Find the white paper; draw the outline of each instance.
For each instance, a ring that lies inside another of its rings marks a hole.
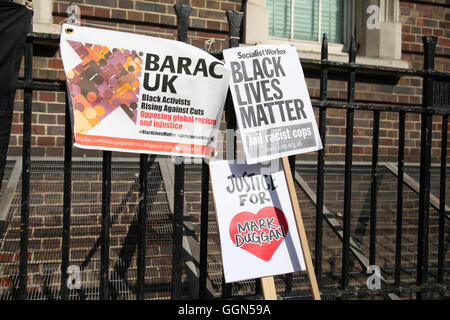
[[[305,265],[293,211],[284,173],[280,160],[278,169],[264,167],[259,164],[250,165],[244,164],[238,164],[234,161],[211,161],[210,165],[212,186],[214,194],[220,239],[225,281],[230,282],[276,275],[305,270]]]
[[[322,146],[315,118],[303,73],[295,47],[288,45],[262,45],[247,47],[230,48],[223,51],[226,64],[231,70],[230,88],[247,162],[251,164],[270,160],[282,157],[319,150]]]
[[[217,134],[228,87],[230,73],[223,63],[204,51],[182,42],[128,33],[69,25],[63,25],[60,40],[61,53],[73,107],[75,145],[83,148],[143,153],[150,153],[202,157],[208,157],[215,151]]]

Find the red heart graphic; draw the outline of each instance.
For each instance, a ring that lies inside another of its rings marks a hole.
[[[288,232],[288,225],[287,220],[283,212],[279,209],[275,207],[264,207],[256,214],[249,212],[242,212],[236,215],[230,223],[229,232],[231,239],[236,246],[241,248],[261,259],[268,262],[272,257],[279,245],[281,244]]]

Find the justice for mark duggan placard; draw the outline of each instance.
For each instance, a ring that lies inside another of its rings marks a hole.
[[[297,154],[309,152],[321,149],[322,145],[300,62],[295,47],[288,45],[261,45],[257,46],[232,48],[224,50],[225,65],[231,69],[230,87],[247,163],[251,164]]]
[[[299,237],[284,171],[280,159],[277,166],[270,168],[265,168],[259,164],[241,164],[236,161],[226,161],[216,160],[210,162],[211,180],[216,208],[225,281],[232,282],[306,270],[302,247]]]

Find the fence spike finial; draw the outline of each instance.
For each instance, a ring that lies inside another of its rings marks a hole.
[[[226,10],[226,14],[229,25],[229,46],[230,48],[239,46],[241,26],[244,14],[243,12],[234,11],[230,10]]]
[[[322,40],[321,55],[321,60],[327,60],[328,58],[328,41],[326,33],[324,33],[323,36]]]
[[[356,56],[357,46],[355,37],[352,37],[350,46],[349,57],[349,63],[355,63],[356,59]]]
[[[433,36],[423,36],[422,39],[424,47],[424,68],[425,70],[434,69],[434,64],[436,47],[438,39],[437,37]]]
[[[178,36],[178,40],[184,42],[186,42],[188,37],[189,17],[192,10],[192,6],[184,4],[175,4],[174,7],[177,16]]]

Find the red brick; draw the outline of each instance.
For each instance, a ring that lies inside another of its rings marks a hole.
[[[144,17],[143,19],[144,16],[142,12],[131,11],[127,11],[127,16],[129,21],[143,21]]]
[[[94,14],[94,8],[91,6],[80,5],[76,4],[79,6],[80,10],[80,15],[85,16],[93,16]]]
[[[100,8],[96,7],[95,9],[94,7],[94,15],[97,17],[110,18],[111,16],[111,10],[109,9],[104,8]]]
[[[23,131],[23,126],[21,125],[15,125],[13,124],[11,128],[11,133],[22,133]]]
[[[411,34],[402,34],[402,40],[408,42],[414,42],[416,38],[417,37]]]
[[[39,94],[39,99],[40,101],[55,102],[56,100],[56,94],[54,92],[40,91]]]
[[[61,59],[57,59],[53,58],[48,60],[48,67],[51,68],[59,69],[63,69],[63,64]]]
[[[13,253],[1,253],[0,256],[0,261],[1,263],[8,262],[12,262],[14,255]]]
[[[32,125],[31,132],[33,134],[44,135],[45,133],[45,127],[44,125],[40,125],[34,124],[36,125]]]
[[[160,19],[161,24],[171,25],[175,25],[176,24],[176,20],[175,16],[167,15],[162,15],[161,14]]]
[[[111,14],[111,18],[116,19],[120,19],[125,20],[126,18],[126,11],[122,10],[120,10],[112,9]]]
[[[55,124],[56,122],[56,117],[55,115],[43,114],[39,114],[39,123],[48,124]]]
[[[47,156],[53,156],[58,157],[63,155],[63,148],[59,147],[48,147],[50,148],[46,148],[46,152]]]
[[[15,256],[15,261],[18,261],[16,262],[20,261],[20,253],[17,253]],[[31,260],[32,254],[30,253],[28,253],[28,259],[27,259],[29,263]]]
[[[440,46],[450,47],[450,39],[446,38],[439,38],[438,43],[439,47]]]
[[[129,9],[133,9],[134,7],[134,1],[126,0],[119,0],[118,3],[118,7],[120,8]]]
[[[10,287],[12,285],[12,281],[10,277],[6,276],[8,277],[0,277],[0,286],[3,287]]]
[[[205,8],[206,6],[206,0],[192,0],[191,3],[192,7],[197,8]]]
[[[384,146],[392,146],[394,145],[393,140],[394,139],[388,138],[380,138],[379,141],[380,147],[381,145]]]
[[[38,145],[43,146],[51,146],[55,145],[55,142],[54,137],[44,137],[40,136],[37,141]]]
[[[159,23],[160,15],[152,13],[144,13],[144,21],[147,22],[155,23]]]

